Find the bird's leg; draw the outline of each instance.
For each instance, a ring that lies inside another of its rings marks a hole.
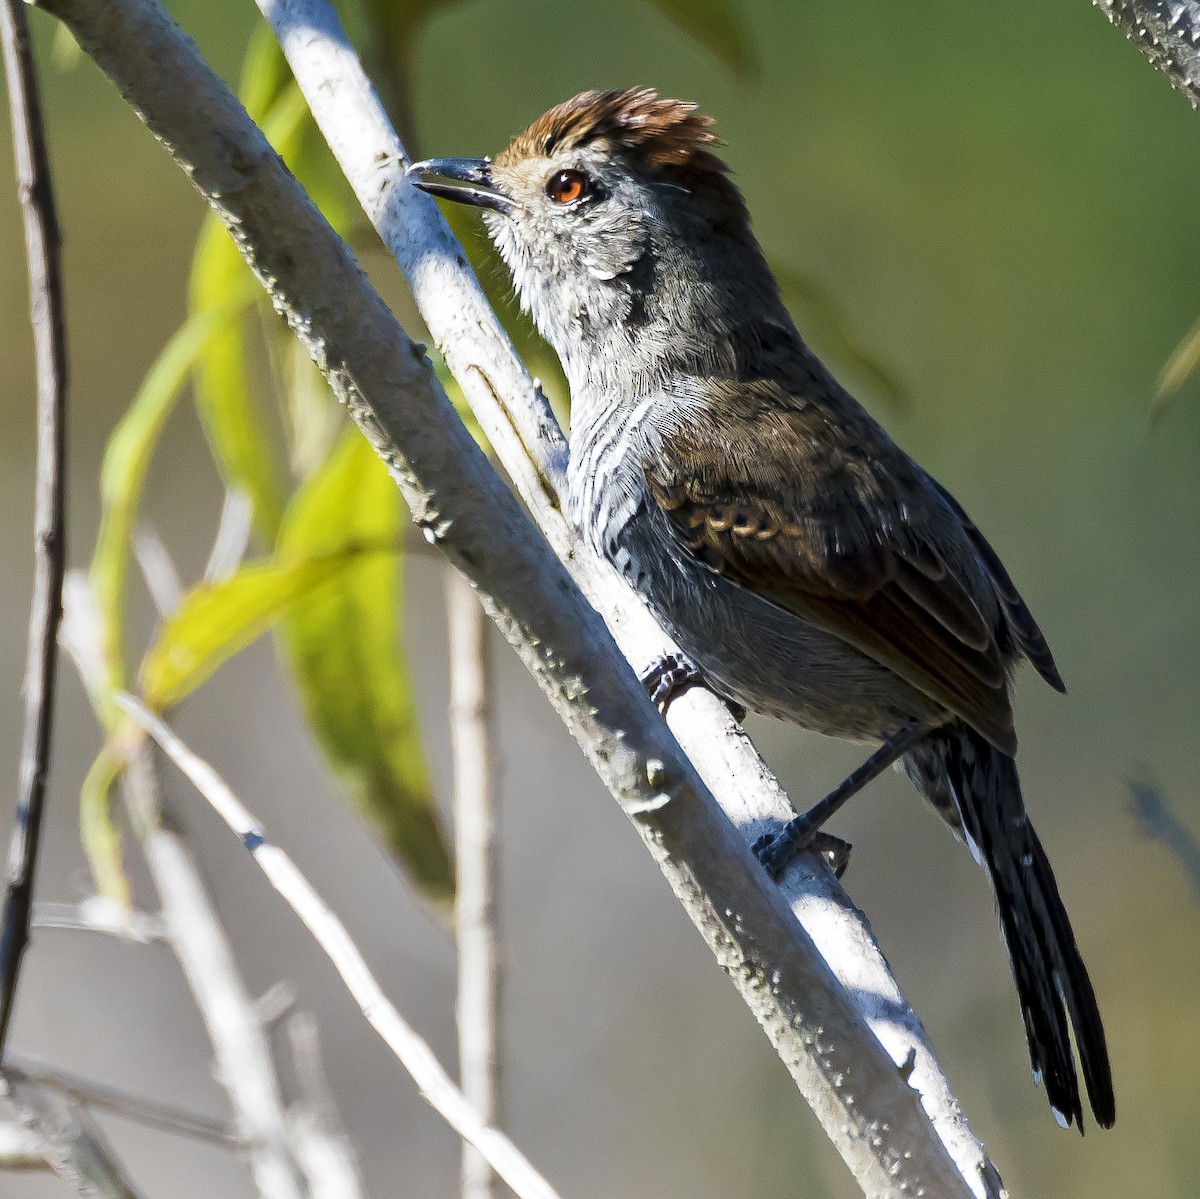
[[[819,829],[843,804],[925,737],[932,727],[929,723],[917,721],[906,725],[891,737],[860,766],[807,812],[794,818],[777,834],[765,834],[754,843],[752,849],[768,873],[774,878],[797,853],[811,845]]]
[[[683,653],[675,652],[661,655],[638,677],[660,711],[665,712],[671,701],[688,688],[705,682],[700,668]],[[722,695],[737,721],[744,721],[746,714],[745,709]]]

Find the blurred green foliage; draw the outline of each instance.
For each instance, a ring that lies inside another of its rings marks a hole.
[[[403,596],[402,556],[398,553],[407,519],[395,483],[358,429],[349,428],[323,465],[297,492],[286,515],[279,542],[279,554],[313,555],[335,552],[348,545],[389,545],[391,554],[357,557],[328,584],[305,595],[285,616],[280,640],[283,656],[297,682],[309,722],[351,797],[379,829],[385,842],[428,896],[448,901],[453,895],[453,873],[438,824],[431,781],[422,749],[415,697],[400,643]]]

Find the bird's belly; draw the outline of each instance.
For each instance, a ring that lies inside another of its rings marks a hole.
[[[695,564],[681,562],[672,555],[659,556],[633,553],[637,568],[630,580],[715,690],[751,710],[780,718],[828,735],[863,741],[883,740],[911,720],[936,715],[938,705],[902,679],[835,636]]]

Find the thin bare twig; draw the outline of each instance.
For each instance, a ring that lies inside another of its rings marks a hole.
[[[183,596],[184,587],[176,565],[157,527],[150,520],[138,520],[132,536],[134,553],[152,602],[160,616],[166,616],[177,608]]]
[[[18,1069],[7,1067],[0,1081],[0,1095],[6,1095],[18,1111],[22,1124],[37,1135],[49,1166],[79,1199],[140,1199],[140,1194],[101,1131],[75,1101],[23,1075]]]
[[[260,1195],[265,1199],[302,1199],[303,1193],[288,1144],[285,1112],[266,1035],[255,1017],[254,1004],[241,979],[231,949],[191,851],[179,835],[162,824],[160,787],[152,745],[145,741],[132,755],[121,782],[147,864],[162,903],[162,913],[173,947],[206,1028],[214,1051],[217,1077],[229,1097],[247,1147],[247,1157]]]
[[[181,966],[213,1046],[217,1077],[230,1099],[257,1189],[262,1199],[301,1199],[302,1193],[288,1143],[283,1103],[267,1038],[257,1018],[254,1003],[241,980],[233,955],[196,863],[183,838],[163,825],[161,789],[152,745],[144,739],[132,749],[122,779],[124,798],[162,906],[161,916],[168,941]],[[100,624],[89,585],[80,572],[71,572],[65,590],[64,645],[90,692],[101,675],[97,668]]]
[[[284,851],[267,840],[262,827],[210,765],[191,751],[163,721],[130,695],[118,694],[117,702],[155,741],[240,839],[279,894],[287,902],[330,959],[369,1022],[413,1078],[423,1096],[460,1136],[474,1144],[521,1199],[557,1199],[556,1192],[508,1138],[485,1122],[455,1084],[425,1042],[388,999],[347,930]]]
[[[51,929],[103,933],[132,943],[145,944],[167,940],[165,926],[159,916],[136,909],[127,908],[117,902],[101,896],[93,896],[79,904],[40,902],[34,905],[32,926],[36,929]]]
[[[500,978],[495,879],[497,858],[494,772],[490,727],[490,676],[486,617],[471,585],[455,570],[446,573],[445,593],[449,635],[450,721],[456,873],[455,927],[458,967],[456,1017],[458,1037],[460,1080],[463,1092],[489,1124],[497,1122],[499,1083],[498,1019]],[[488,1164],[474,1147],[464,1142],[461,1169],[462,1199],[491,1199],[495,1192],[494,1176]]]
[[[43,1142],[36,1132],[16,1122],[0,1122],[0,1172],[35,1172],[50,1171],[51,1167],[43,1150]]]
[[[363,1187],[354,1150],[342,1127],[321,1063],[318,1026],[311,1014],[305,1011],[295,1011],[288,1017],[286,1028],[302,1103],[289,1110],[289,1126],[293,1139],[293,1150],[308,1179],[313,1199],[362,1199]]]
[[[37,376],[37,437],[34,536],[35,572],[24,683],[25,707],[19,786],[0,936],[0,1063],[2,1059],[22,960],[29,938],[33,891],[49,765],[62,586],[65,569],[64,506],[64,431],[67,378],[60,238],[25,6],[21,0],[0,2],[0,36],[3,42],[19,194],[25,231]]]
[[[271,985],[254,1003],[255,1017],[264,1028],[270,1029],[292,1015],[296,1009],[297,998],[294,989],[290,983],[280,980]]]
[[[245,1137],[224,1121],[184,1110],[173,1105],[135,1095],[105,1083],[42,1064],[11,1058],[11,1065],[27,1080],[42,1086],[87,1107],[101,1108],[140,1124],[241,1151],[247,1147]]]

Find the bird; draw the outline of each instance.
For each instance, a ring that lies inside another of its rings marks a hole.
[[[999,557],[956,499],[902,449],[817,358],[796,328],[751,225],[747,205],[721,157],[713,121],[693,104],[639,88],[583,91],[539,117],[493,158],[433,158],[407,167],[408,178],[428,194],[478,208],[523,306],[561,361],[572,394],[566,505],[579,537],[618,568],[683,651],[654,664],[643,679],[660,705],[699,680],[736,705],[832,736],[878,746],[862,766],[812,809],[754,847],[764,866],[775,875],[849,796],[896,762],[973,854],[989,878],[1017,990],[1033,1070],[1060,1124],[1084,1129],[1080,1074],[1097,1124],[1111,1128],[1116,1116],[1111,1068],[1101,1014],[1046,852],[1028,817],[1018,776],[1011,685],[1016,666],[1026,660],[1055,690],[1066,691],[1046,639]]]

